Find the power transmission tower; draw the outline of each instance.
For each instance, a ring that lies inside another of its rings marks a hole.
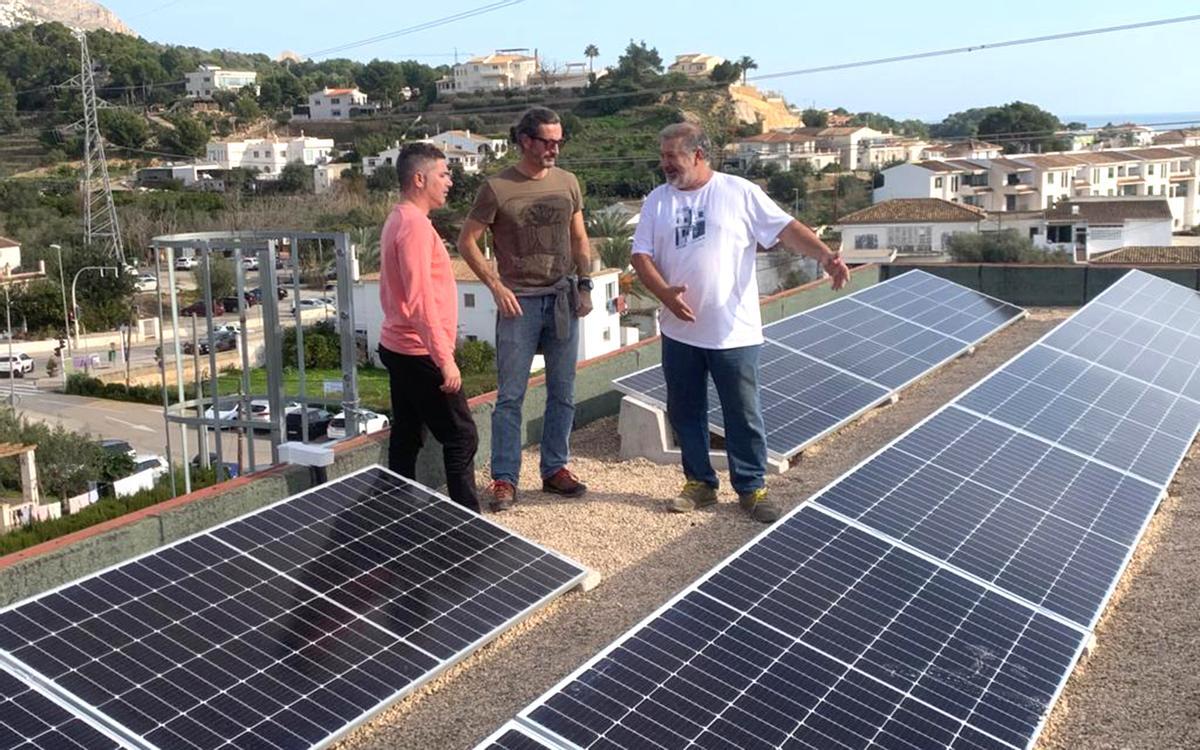
[[[74,33],[80,44],[81,54],[80,74],[69,81],[67,85],[79,86],[82,94],[84,116],[82,121],[76,123],[74,127],[84,133],[84,173],[83,177],[84,237],[85,243],[90,246],[97,245],[104,247],[124,266],[125,260],[119,223],[113,200],[103,142],[98,123],[98,109],[107,106],[107,102],[96,97],[94,73],[85,31],[79,30]]]

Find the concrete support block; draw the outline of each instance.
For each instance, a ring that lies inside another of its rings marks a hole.
[[[675,443],[665,413],[658,408],[648,405],[629,396],[624,396],[621,402],[619,416],[620,457],[624,459],[642,457],[659,464],[678,465],[681,461],[681,451]],[[728,468],[727,456],[724,451],[710,451],[710,460],[715,470],[725,472]],[[768,471],[783,473],[790,467],[788,461],[768,457]]]

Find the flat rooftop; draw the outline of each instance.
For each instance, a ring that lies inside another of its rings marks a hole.
[[[582,500],[565,499],[528,489],[538,487],[536,448],[525,451],[521,482],[524,489],[515,510],[491,517],[510,528],[600,571],[605,580],[589,593],[570,592],[348,737],[338,750],[418,750],[471,747],[674,595],[765,528],[742,514],[731,490],[723,485],[718,506],[686,516],[667,513],[662,502],[676,493],[684,480],[679,467],[619,458],[616,416],[593,423],[573,435],[574,469],[591,489]],[[1200,747],[1200,668],[1200,639],[1195,625],[1200,598],[1200,534],[1200,471],[1193,446],[1096,630],[1096,646],[1078,665],[1035,748],[1039,750]],[[980,344],[974,355],[957,360],[901,392],[897,404],[875,409],[807,450],[787,474],[768,476],[770,492],[791,509],[1014,356],[1074,311],[1063,309],[1032,309],[1029,317]]]

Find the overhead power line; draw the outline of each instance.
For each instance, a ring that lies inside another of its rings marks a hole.
[[[981,51],[1034,44],[1067,39],[1200,21],[1200,14],[1068,32],[953,48],[829,65],[766,74],[749,77],[748,80],[755,81],[841,70]]]
[[[502,0],[444,17],[376,36],[304,54],[302,57],[312,58],[323,56],[364,46],[434,28],[454,22],[489,13],[523,3],[525,0]]]

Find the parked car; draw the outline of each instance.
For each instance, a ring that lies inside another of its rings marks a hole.
[[[205,301],[201,299],[182,309],[180,313],[184,315],[190,315],[194,314],[200,316],[205,315],[206,306]],[[212,314],[215,317],[226,314],[225,306],[219,301],[213,301]]]
[[[367,410],[360,410],[360,423],[363,427],[363,434],[372,434],[388,427],[391,423],[386,416]],[[332,439],[340,439],[345,438],[347,434],[345,413],[341,412],[334,416],[329,425],[326,435]]]
[[[101,439],[96,442],[102,449],[111,453],[128,455],[132,459],[137,460],[137,453],[128,441],[121,439]]]
[[[309,408],[307,412],[308,426],[307,435],[302,435],[302,418],[303,410],[299,409],[286,415],[285,419],[286,425],[286,436],[288,440],[300,440],[306,442],[327,436],[328,428],[333,416],[330,412],[323,409]]]
[[[135,282],[135,287],[138,292],[150,292],[158,290],[158,278],[153,274],[146,273],[144,274],[139,274]]]
[[[211,348],[218,352],[225,351],[231,351],[237,348],[237,336],[230,332],[214,332],[214,344],[207,339],[200,340],[198,348],[200,354],[208,354]],[[195,354],[197,346],[194,341],[186,341],[183,345],[183,352],[186,354]]]
[[[224,309],[232,313],[238,311],[238,297],[235,295],[225,297],[221,297],[220,301]],[[243,292],[244,306],[251,309],[257,302],[258,298],[248,292]]]
[[[245,270],[250,271],[257,271],[259,268],[259,262],[257,257],[253,256],[243,257],[243,265]]]
[[[277,289],[277,298],[280,300],[284,299],[288,297],[288,290],[280,285]],[[261,287],[257,287],[250,290],[250,293],[255,294],[260,301],[263,297],[263,291]]]
[[[240,335],[241,329],[239,323],[223,323],[221,324],[214,325],[214,333],[223,334]]]
[[[240,466],[235,462],[227,462],[223,464],[224,469],[223,476],[218,476],[218,481],[222,481],[225,479],[231,479],[240,475]],[[214,467],[217,463],[217,453],[211,450],[208,454],[209,465]],[[199,468],[201,464],[200,455],[196,454],[192,459],[190,463],[193,468]]]
[[[198,265],[198,259],[192,256],[183,256],[175,259],[175,269],[183,271],[195,269]]]
[[[204,417],[208,419],[216,418],[220,420],[233,420],[237,418],[240,410],[240,401],[235,399],[218,399],[216,403],[209,406],[204,413]]]
[[[144,490],[152,489],[160,478],[168,472],[169,468],[167,461],[164,457],[152,454],[134,456],[134,470],[127,476],[112,482],[110,486],[111,494],[117,497],[130,496]]]
[[[10,357],[5,347],[0,353],[0,373],[12,377],[24,378],[22,377],[33,372],[35,365],[34,359],[24,352],[14,351]]]

